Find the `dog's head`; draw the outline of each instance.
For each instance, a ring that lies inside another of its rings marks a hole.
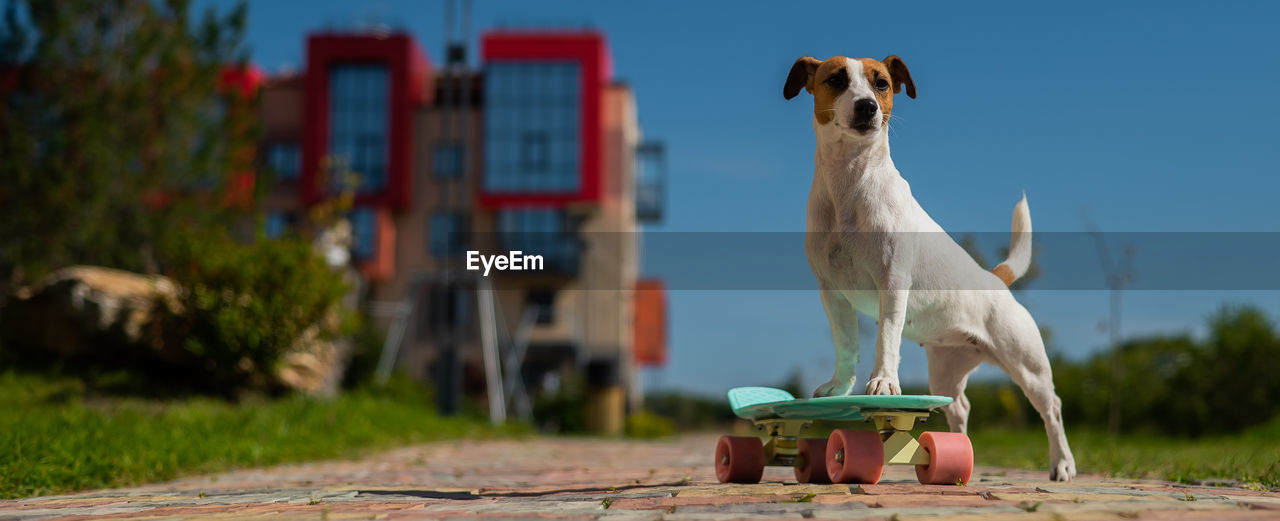
[[[841,132],[857,136],[869,136],[886,127],[892,110],[894,94],[901,92],[904,86],[909,97],[916,98],[916,90],[907,67],[899,57],[891,55],[883,60],[864,58],[833,57],[823,61],[810,57],[802,57],[796,60],[790,71],[783,89],[784,97],[789,100],[797,96],[802,88],[814,96],[814,122],[820,126],[831,125]]]

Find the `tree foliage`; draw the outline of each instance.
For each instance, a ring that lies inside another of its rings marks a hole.
[[[271,383],[271,371],[285,352],[308,339],[331,337],[344,317],[338,306],[346,286],[300,236],[271,242],[251,234],[253,193],[246,190],[258,140],[256,94],[226,83],[224,74],[245,67],[247,54],[243,41],[248,11],[243,3],[220,14],[211,8],[196,19],[187,0],[6,0],[0,22],[0,184],[0,305],[14,288],[40,282],[48,272],[72,264],[90,264],[167,275],[181,287],[176,309],[154,321],[165,346],[144,353],[178,353],[163,360],[172,374],[197,374],[212,381],[190,383],[217,391]],[[142,376],[155,380],[163,377],[149,365]]]
[[[7,0],[0,25],[0,129],[0,270],[0,294],[16,285],[33,283],[53,269],[73,263],[95,264],[156,273],[178,222],[201,226],[226,226],[235,208],[220,203],[232,173],[245,168],[243,151],[255,143],[252,112],[235,109],[244,101],[218,87],[221,71],[246,60],[242,39],[248,12],[242,4],[221,17],[211,10],[193,22],[186,0]]]

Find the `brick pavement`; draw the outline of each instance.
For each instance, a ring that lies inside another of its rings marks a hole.
[[[538,438],[525,440],[455,441],[404,448],[353,461],[335,461],[239,471],[138,487],[16,500],[0,501],[0,520],[75,519],[330,519],[520,519],[601,520],[851,519],[908,521],[914,519],[1010,520],[1098,520],[1121,519],[1222,520],[1280,519],[1280,492],[1185,486],[1150,480],[1121,480],[1086,475],[1066,484],[1044,481],[1046,473],[979,467],[969,487],[926,486],[916,483],[911,467],[888,467],[881,485],[796,485],[789,469],[769,468],[759,485],[721,485],[715,479],[711,462],[715,436],[695,435],[659,442],[594,439]]]

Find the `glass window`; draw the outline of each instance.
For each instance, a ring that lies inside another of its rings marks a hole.
[[[338,192],[352,187],[359,192],[375,192],[383,190],[387,183],[387,161],[389,146],[389,101],[390,95],[388,67],[384,64],[344,64],[330,68],[329,174],[333,189]],[[346,178],[353,175],[354,179]]]
[[[300,148],[297,142],[289,141],[269,142],[266,147],[265,157],[268,168],[275,174],[278,181],[292,181],[298,179],[300,172]]]
[[[498,233],[503,249],[518,250],[531,255],[543,255],[546,268],[570,272],[576,271],[579,249],[578,240],[564,212],[556,209],[516,209],[499,211]]]
[[[527,173],[546,173],[550,168],[550,143],[546,132],[540,131],[526,131],[522,136],[520,144],[521,170]]]
[[[440,178],[456,178],[462,175],[463,169],[463,148],[461,144],[455,143],[440,143],[435,146],[433,154],[433,170],[436,176]]]
[[[350,215],[354,242],[352,250],[355,258],[359,260],[371,259],[376,254],[377,234],[377,220],[374,211],[369,208],[359,208],[352,211]]]
[[[284,236],[292,227],[296,220],[295,216],[287,212],[269,212],[266,216],[264,227],[264,233],[267,238],[275,239]]]
[[[580,189],[580,100],[579,95],[580,67],[574,62],[510,63],[490,63],[486,71],[485,90],[485,167],[483,187],[489,192],[542,193],[574,193]]]
[[[440,257],[446,257],[460,254],[467,248],[468,240],[466,225],[467,220],[465,216],[457,213],[436,213],[431,216],[429,224],[429,245],[431,254]]]
[[[637,220],[648,223],[655,223],[660,221],[663,215],[664,197],[666,178],[666,164],[665,145],[660,142],[651,141],[642,143],[635,150],[636,165],[635,170],[635,200]]]

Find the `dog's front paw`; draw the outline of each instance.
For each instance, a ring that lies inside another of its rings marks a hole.
[[[813,393],[813,397],[838,396],[843,396],[851,394],[855,382],[855,378],[833,378],[833,379],[819,386]]]
[[[1060,461],[1051,469],[1050,476],[1050,481],[1070,481],[1076,474],[1075,463],[1070,459],[1064,459]]]
[[[871,378],[866,387],[866,395],[901,395],[901,389],[897,377],[881,376]]]

